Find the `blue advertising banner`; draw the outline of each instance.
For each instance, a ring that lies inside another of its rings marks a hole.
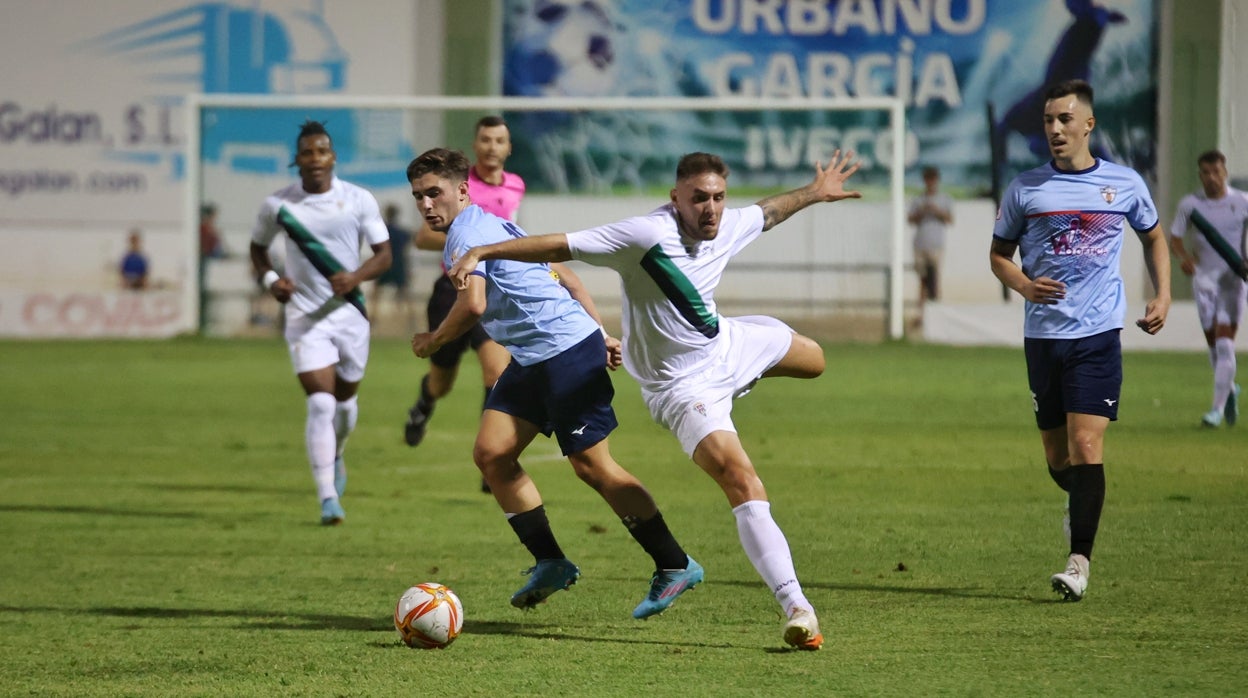
[[[984,195],[998,182],[1049,158],[1042,130],[1043,88],[1054,81],[1081,77],[1096,88],[1097,154],[1152,175],[1156,148],[1156,0],[1047,0],[1027,3],[1002,0],[505,0],[503,94],[530,96],[691,96],[759,98],[759,102],[802,97],[900,97],[907,107],[906,161],[918,183],[917,166],[940,166],[946,187],[965,196]],[[808,178],[812,161],[838,147],[854,150],[864,160],[863,183],[882,185],[892,144],[887,135],[887,114],[879,111],[803,114],[761,112],[683,114],[643,112],[514,115],[516,152],[509,164],[527,178],[533,191],[632,187],[655,171],[669,178],[675,156],[703,149],[724,155],[739,180],[761,184]]]

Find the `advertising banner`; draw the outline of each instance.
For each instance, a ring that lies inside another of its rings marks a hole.
[[[504,90],[507,95],[746,97],[766,101],[808,97],[899,96],[907,106],[906,162],[910,168],[928,164],[941,168],[946,187],[962,196],[982,196],[1017,172],[1049,159],[1042,131],[1043,87],[1060,79],[1085,78],[1096,88],[1097,154],[1152,175],[1156,163],[1156,0],[1048,0],[1029,2],[995,0],[506,0]],[[812,114],[767,113],[702,114],[623,112],[608,114],[518,115],[517,154],[510,163],[536,191],[617,188],[633,184],[651,170],[669,178],[674,157],[699,149],[717,153],[727,158],[738,180],[763,184],[808,177],[814,157],[827,157],[834,146],[854,150],[864,160],[863,183],[882,183],[890,150],[886,114],[875,112]]]
[[[290,165],[300,124],[309,117],[325,121],[336,142],[339,174],[363,186],[404,186],[402,171],[411,147],[400,129],[378,128],[378,118],[350,109],[221,110],[206,115],[200,144],[187,143],[187,95],[194,93],[242,93],[256,95],[410,94],[414,88],[417,5],[409,0],[240,0],[226,1],[110,0],[50,0],[6,3],[0,29],[0,53],[6,66],[0,91],[0,241],[7,253],[0,261],[0,289],[23,293],[18,310],[10,297],[0,318],[0,335],[166,335],[174,324],[191,331],[196,323],[198,248],[186,190],[188,146],[195,146],[204,162],[202,201],[216,205],[219,226],[233,256],[246,256],[246,238],[262,197],[296,178]],[[118,288],[117,267],[131,234],[140,236],[154,286],[182,296],[182,305],[171,315],[164,298],[111,295]]]
[[[380,0],[368,3],[366,12],[348,0],[274,0],[170,3],[164,0],[99,1],[53,0],[39,3],[8,3],[0,36],[7,67],[0,102],[0,191],[6,221],[174,222],[181,219],[186,116],[181,108],[188,93],[309,94],[411,94],[414,73],[411,43],[415,10],[407,0]],[[296,111],[222,114],[204,147],[209,159],[247,151],[252,157],[236,157],[236,167],[245,171],[266,170],[288,176],[294,136],[305,114]],[[368,127],[345,110],[319,115],[343,134],[340,161],[350,164],[356,156],[351,135]],[[244,143],[231,147],[234,131]]]

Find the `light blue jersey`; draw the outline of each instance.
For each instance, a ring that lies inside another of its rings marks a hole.
[[[558,281],[548,265],[497,259],[481,261],[472,273],[486,279],[487,308],[481,319],[482,327],[491,338],[506,348],[520,365],[528,366],[555,357],[600,330],[599,326]],[[449,269],[456,259],[472,248],[525,236],[525,232],[514,223],[490,214],[473,203],[458,214],[449,229],[444,252],[444,263]]]
[[[1143,180],[1134,170],[1099,159],[1090,169],[1073,172],[1059,171],[1052,162],[1018,175],[1010,184],[1002,200],[993,233],[995,239],[1018,243],[1024,273],[1030,278],[1048,277],[1066,284],[1066,297],[1053,305],[1025,303],[1024,337],[1048,339],[1074,339],[1124,327],[1126,304],[1120,261],[1127,223],[1139,234],[1152,230],[1158,223],[1158,213]]]

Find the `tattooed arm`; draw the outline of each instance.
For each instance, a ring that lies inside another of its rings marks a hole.
[[[813,182],[803,187],[761,199],[756,203],[762,208],[764,216],[763,231],[768,230],[788,219],[797,212],[813,204],[820,202],[833,202],[849,198],[861,198],[861,193],[857,191],[845,191],[844,182],[859,169],[861,162],[853,159],[853,153],[848,153],[842,158],[839,148],[834,154],[826,170],[816,162],[816,174]]]

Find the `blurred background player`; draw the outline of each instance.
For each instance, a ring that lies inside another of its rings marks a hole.
[[[390,202],[384,208],[383,218],[389,234],[392,256],[390,268],[380,275],[373,286],[370,302],[374,312],[380,316],[381,310],[380,298],[382,286],[394,286],[395,311],[405,324],[404,331],[411,332],[415,321],[414,306],[410,291],[410,267],[408,263],[408,248],[412,241],[412,233],[399,223],[400,207]]]
[[[222,259],[228,256],[223,244],[220,230],[217,225],[218,210],[215,204],[205,203],[200,208],[199,237],[201,260],[214,259]]]
[[[993,232],[989,265],[1001,282],[1025,298],[1024,344],[1032,401],[1050,475],[1068,495],[1069,551],[1066,569],[1050,577],[1051,587],[1069,601],[1080,601],[1086,593],[1091,555],[1105,496],[1103,444],[1109,422],[1117,419],[1122,379],[1120,332],[1125,323],[1126,301],[1120,266],[1121,253],[1128,224],[1143,244],[1145,262],[1156,293],[1136,326],[1153,335],[1163,328],[1170,305],[1170,252],[1149,192],[1138,172],[1092,156],[1088,143],[1095,124],[1092,86],[1081,80],[1069,80],[1048,88],[1042,115],[1052,161],[1016,176],[1004,194]],[[1012,258],[1021,251],[1021,268]]]
[[[411,409],[405,427],[405,441],[410,446],[416,446],[422,441],[437,402],[454,388],[462,355],[470,348],[476,351],[480,364],[486,402],[496,381],[510,360],[510,355],[477,324],[431,355],[428,373],[421,379],[419,397]],[[474,204],[496,216],[514,222],[526,188],[523,180],[519,175],[503,170],[512,149],[508,126],[500,116],[487,116],[480,119],[475,126],[473,148],[475,160],[469,171],[468,182],[469,194]],[[428,326],[433,329],[444,321],[457,296],[457,291],[445,274],[440,274],[435,282],[428,303]],[[434,230],[425,223],[416,235],[416,248],[442,252],[446,239],[446,232]],[[489,492],[488,483],[483,478],[481,485],[482,492]]]
[[[1237,366],[1235,343],[1238,325],[1244,310],[1248,285],[1241,277],[1243,269],[1234,269],[1218,254],[1210,236],[1215,236],[1242,255],[1245,233],[1248,228],[1248,195],[1229,186],[1225,155],[1215,149],[1199,155],[1197,162],[1202,190],[1181,198],[1172,226],[1170,244],[1183,272],[1190,276],[1199,319],[1208,345],[1213,373],[1213,399],[1211,409],[1200,420],[1205,427],[1218,427],[1224,422],[1232,426],[1237,422],[1240,386],[1235,381]],[[1184,245],[1185,236],[1191,238],[1190,249]],[[1188,236],[1189,226],[1196,228],[1195,234]]]
[[[148,259],[142,248],[142,237],[140,232],[137,228],[131,230],[128,235],[128,248],[118,267],[120,278],[121,288],[129,290],[144,290],[148,287],[149,269]]]
[[[926,301],[939,299],[939,273],[946,236],[946,227],[952,223],[952,199],[946,194],[939,191],[940,173],[936,167],[925,167],[923,171],[924,193],[911,202],[908,213],[908,222],[916,227],[913,243],[915,265],[920,284],[920,319],[922,316],[922,308]]]
[[[823,641],[815,612],[798,581],[787,540],[772,516],[766,490],[737,433],[730,414],[735,400],[749,392],[760,378],[780,376],[812,379],[822,374],[826,361],[821,346],[776,319],[764,316],[724,317],[718,313],[713,294],[730,259],[762,234],[812,204],[861,197],[860,192],[844,190],[844,183],[861,164],[837,150],[826,170],[817,162],[815,179],[807,186],[770,196],[742,209],[726,209],[728,167],[719,156],[706,153],[688,153],[679,160],[669,203],[647,214],[579,232],[526,237],[467,251],[449,273],[460,283],[480,260],[501,259],[554,262],[576,259],[618,271],[624,292],[624,365],[639,384],[652,417],[675,435],[687,455],[722,488],[735,517],[741,546],[785,614],[784,642],[801,650],[819,650]]]
[[[412,352],[424,359],[473,327],[482,326],[514,355],[486,402],[472,456],[516,534],[536,559],[528,582],[511,597],[516,608],[529,608],[576,582],[581,572],[563,553],[551,529],[538,488],[516,459],[538,434],[554,435],[579,478],[601,495],[656,564],[649,592],[632,613],[641,620],[665,610],[678,596],[703,580],[703,569],[685,553],[670,532],[652,497],[639,480],[617,463],[609,451],[608,436],[618,424],[611,403],[615,392],[607,368],[619,367],[620,342],[606,336],[587,293],[567,267],[503,261],[468,269],[462,289],[442,323],[412,338]],[[446,266],[468,248],[526,235],[513,223],[472,204],[467,158],[457,151],[436,148],[421,155],[408,166],[408,179],[428,227],[449,234],[443,259]]]
[[[306,121],[297,136],[295,162],[301,180],[265,197],[251,238],[250,255],[262,287],[285,306],[285,335],[294,370],[306,396],[307,412],[305,434],[307,453],[321,508],[321,524],[337,525],[346,517],[340,501],[346,486],[345,445],[358,419],[357,393],[369,356],[370,328],[360,284],[381,275],[391,264],[391,248],[375,197],[368,191],[334,176],[336,156],[330,136],[321,122]],[[272,267],[268,249],[280,230],[286,233],[286,274],[281,277]],[[361,247],[366,242],[374,254],[362,262]]]

